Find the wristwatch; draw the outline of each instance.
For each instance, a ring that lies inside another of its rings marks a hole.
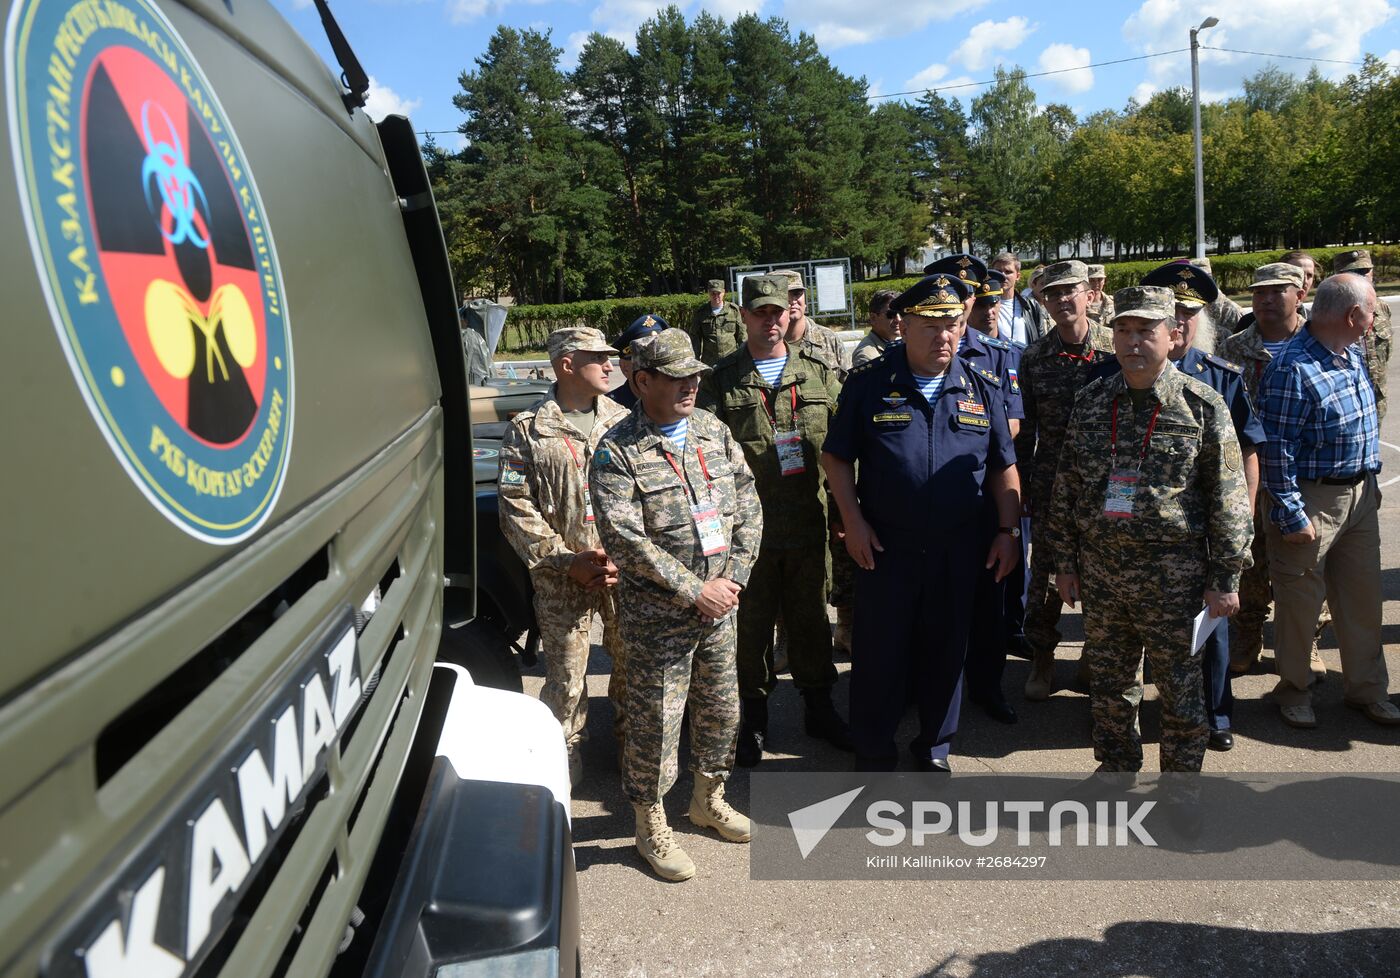
[[[1010,535],[1014,539],[1019,539],[1021,535],[1020,527],[1014,526],[1012,527],[999,527],[997,532]]]

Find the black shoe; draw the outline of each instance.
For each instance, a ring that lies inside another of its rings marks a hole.
[[[831,690],[827,688],[802,691],[805,704],[804,722],[806,735],[825,740],[830,744],[840,750],[849,751],[853,750],[848,724],[840,716],[831,700]]]
[[[951,773],[951,767],[949,763],[946,759],[938,758],[918,758],[916,762],[916,767],[919,772],[926,773]]]
[[[1010,725],[1018,722],[1018,714],[1002,696],[992,697],[969,697],[973,703],[981,708],[988,716],[1001,723]]]
[[[766,737],[763,732],[745,722],[741,724],[737,745],[735,762],[738,766],[749,768],[755,767],[762,761]]]
[[[1210,730],[1208,745],[1209,749],[1222,752],[1228,751],[1232,749],[1234,745],[1234,739],[1231,730],[1227,729]]]

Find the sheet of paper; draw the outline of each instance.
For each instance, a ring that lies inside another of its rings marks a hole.
[[[816,288],[816,308],[818,312],[843,311],[847,308],[844,269],[842,265],[817,266],[814,271]]]
[[[1209,617],[1209,607],[1204,607],[1194,620],[1193,629],[1192,652],[1193,656],[1198,654],[1207,638],[1228,619],[1221,617],[1215,618]]]

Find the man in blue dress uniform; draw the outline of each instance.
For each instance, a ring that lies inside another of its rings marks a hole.
[[[630,410],[637,404],[639,397],[632,384],[632,343],[638,339],[656,334],[668,327],[666,321],[658,316],[646,314],[635,319],[618,337],[612,345],[619,351],[619,364],[622,369],[624,379],[622,385],[611,391],[608,397]]]
[[[969,699],[997,721],[1008,724],[1017,722],[1018,716],[1005,697],[1002,684],[1008,646],[1020,629],[1018,613],[1024,588],[1024,571],[1001,581],[988,569],[978,575],[965,673]],[[996,335],[998,306],[1004,283],[1004,274],[989,268],[975,288],[972,307],[958,357],[1001,393],[1013,440],[1024,414],[1018,378],[1020,348]],[[985,497],[983,526],[988,542],[1001,525],[994,498]],[[1016,523],[1012,535],[1025,557],[1021,524]]]
[[[1200,350],[1193,345],[1203,309],[1213,303],[1220,292],[1208,273],[1198,267],[1171,262],[1149,272],[1139,283],[1145,286],[1165,286],[1175,293],[1176,320],[1182,335],[1167,356],[1186,375],[1202,381],[1218,392],[1227,405],[1242,452],[1245,481],[1251,509],[1255,506],[1260,475],[1259,454],[1267,437],[1247,395],[1241,366]],[[1227,751],[1233,748],[1232,718],[1234,701],[1230,685],[1228,628],[1217,627],[1200,650],[1206,709],[1210,730],[1208,745],[1212,750]],[[1122,367],[1114,356],[1097,367],[1091,380],[1121,372]]]
[[[903,312],[905,343],[850,373],[824,445],[822,463],[843,521],[846,546],[857,566],[849,724],[859,770],[893,770],[899,758],[894,739],[911,674],[916,687],[920,730],[911,746],[920,770],[948,772],[948,747],[956,731],[972,600],[977,576],[985,566],[1002,579],[1016,566],[1020,554],[1012,532],[1019,520],[1019,482],[1002,393],[956,355],[966,327],[964,302],[972,293],[961,279],[939,273],[926,277],[892,301],[891,308]],[[982,527],[984,492],[996,498],[1001,532],[987,549]]]

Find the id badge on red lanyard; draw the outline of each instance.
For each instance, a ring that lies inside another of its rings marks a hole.
[[[775,415],[768,415],[767,399],[762,390],[758,392],[765,412],[773,426],[774,446],[780,468],[780,476],[787,476],[805,473],[806,469],[802,448],[801,437],[797,421],[797,397],[796,386],[789,388],[791,395],[792,420],[793,426],[791,430],[779,430],[776,425]]]
[[[701,468],[706,478],[706,496],[702,501],[697,494],[690,505],[699,540],[702,555],[708,557],[728,551],[728,542],[724,533],[723,522],[716,504],[712,481],[705,462],[703,450],[697,447],[697,453]],[[688,489],[688,483],[681,468],[670,453],[666,451],[665,455],[684,487]]]
[[[1118,403],[1115,399],[1112,412],[1110,447],[1110,471],[1106,487],[1103,509],[1103,516],[1120,519],[1130,519],[1135,517],[1135,506],[1140,479],[1140,469],[1146,457],[1149,444],[1161,406],[1160,401],[1153,409],[1135,468],[1119,467],[1117,463],[1117,427]]]

